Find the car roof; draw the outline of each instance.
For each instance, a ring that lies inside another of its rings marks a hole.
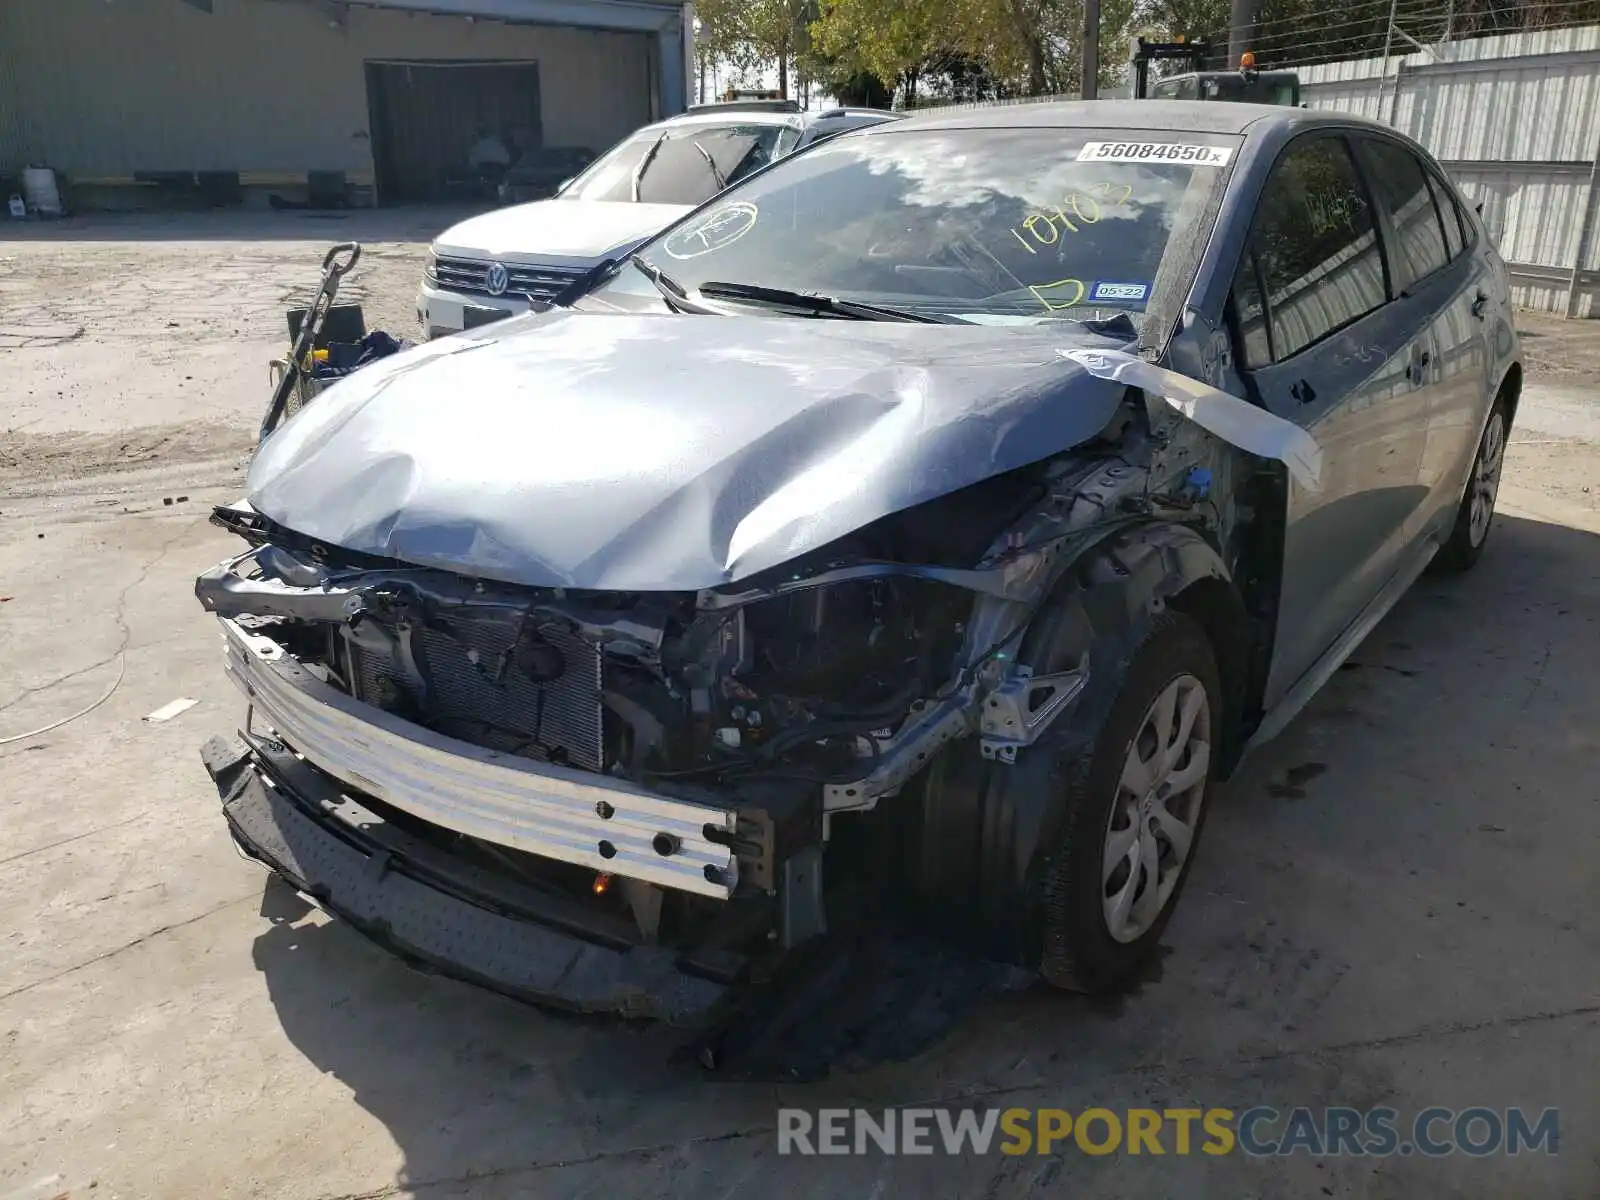
[[[803,114],[817,120],[839,119],[846,117],[875,117],[886,121],[904,119],[908,114],[891,110],[862,106],[842,106]]]
[[[886,128],[875,126],[863,132],[866,137],[881,132],[899,133],[922,129],[1062,127],[1118,128],[1236,135],[1290,125],[1296,127],[1365,125],[1376,128],[1389,128],[1344,112],[1323,112],[1295,107],[1220,101],[1140,100],[1057,101],[1015,104],[913,115]]]
[[[832,121],[850,117],[879,117],[884,122],[894,122],[903,115],[887,110],[858,107],[837,107],[825,110],[797,111],[747,110],[731,107],[724,111],[713,109],[676,115],[640,128],[632,136],[649,131],[695,124],[722,125],[726,124],[790,126],[802,128],[822,120]]]
[[[725,111],[714,110],[679,114],[643,127],[638,132],[687,125],[705,124],[718,125],[732,124],[749,125],[799,126],[807,113],[791,111],[750,110],[731,108]]]

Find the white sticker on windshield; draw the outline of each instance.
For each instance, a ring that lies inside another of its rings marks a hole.
[[[1126,301],[1138,302],[1147,300],[1150,285],[1144,283],[1097,281],[1090,294],[1090,300],[1103,302]]]
[[[1097,142],[1087,142],[1078,153],[1077,160],[1091,162],[1157,162],[1222,167],[1230,162],[1234,148],[1183,143],[1133,142]]]

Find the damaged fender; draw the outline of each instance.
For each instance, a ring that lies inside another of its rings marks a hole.
[[[1086,549],[1075,569],[1066,574],[1023,639],[1017,658],[1037,672],[1052,672],[1077,663],[1090,682],[1066,723],[1076,724],[1083,713],[1101,703],[1108,707],[1120,688],[1126,668],[1155,621],[1179,597],[1197,587],[1206,587],[1217,614],[1204,619],[1219,661],[1240,652],[1249,621],[1228,570],[1215,548],[1193,529],[1168,523],[1147,523],[1122,530]]]
[[[1011,944],[990,947],[1016,961],[1027,961],[1027,946],[1038,932],[1038,880],[1061,838],[1064,797],[1058,778],[1071,762],[1086,762],[1133,658],[1162,613],[1175,606],[1195,612],[1212,637],[1219,661],[1238,653],[1248,633],[1247,618],[1226,566],[1214,548],[1195,530],[1167,523],[1149,523],[1123,529],[1091,545],[1063,576],[1024,638],[1016,659],[1043,677],[1077,666],[1083,680],[1043,737],[1008,761],[956,750],[931,769],[934,776],[921,794],[925,807],[915,845],[923,868],[920,889],[957,913],[966,913],[989,938],[999,934]],[[1192,603],[1200,588],[1207,593],[1204,604]]]
[[[1298,484],[1308,491],[1319,491],[1322,456],[1320,445],[1306,430],[1245,400],[1194,379],[1117,350],[1067,349],[1059,352],[1063,358],[1078,365],[1096,377],[1135,386],[1163,398],[1174,409],[1214,435],[1256,456],[1281,461]]]

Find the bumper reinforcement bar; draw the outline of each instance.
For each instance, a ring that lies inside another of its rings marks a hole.
[[[738,884],[738,862],[729,844],[737,827],[737,811],[663,796],[622,780],[490,750],[441,735],[345,695],[303,667],[270,638],[250,631],[231,618],[222,618],[228,674],[244,692],[256,716],[321,771],[368,795],[441,828],[537,855],[686,892],[727,900]]]

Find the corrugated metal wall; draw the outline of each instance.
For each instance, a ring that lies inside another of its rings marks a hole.
[[[27,147],[31,139],[20,94],[18,68],[13,64],[18,48],[10,27],[14,24],[11,7],[0,1],[0,174],[12,172],[25,165],[28,154]]]
[[[1390,123],[1428,147],[1440,159],[1465,194],[1483,205],[1484,220],[1513,271],[1516,302],[1533,308],[1566,311],[1568,284],[1591,196],[1590,167],[1600,147],[1600,25],[1452,42],[1388,60],[1370,59],[1300,68],[1304,98],[1311,107],[1351,112]],[[1600,312],[1595,281],[1580,279],[1578,313]],[[1600,236],[1587,246],[1584,269],[1600,269]]]
[[[39,161],[79,178],[122,177],[137,171],[236,170],[247,172],[343,171],[370,179],[372,168],[364,63],[368,59],[519,59],[539,63],[545,141],[604,148],[651,117],[656,47],[653,36],[356,8],[341,23],[329,18],[339,10],[298,0],[215,0],[212,14],[174,0],[0,0],[0,169]]]

